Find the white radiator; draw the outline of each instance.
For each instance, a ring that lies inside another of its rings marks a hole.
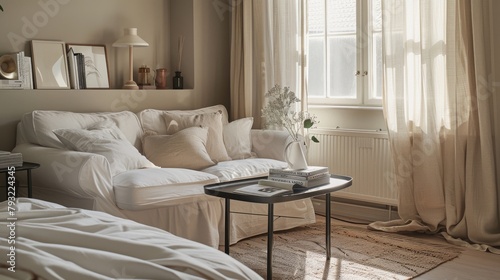
[[[390,150],[387,132],[356,130],[328,129],[316,129],[310,132],[317,137],[320,143],[311,143],[308,155],[308,161],[309,165],[328,166],[331,173],[335,174],[352,176],[353,180],[352,186],[344,190],[333,193],[333,197],[337,197],[346,199],[393,206],[397,205],[398,193],[390,179],[393,172],[393,165],[390,156]]]

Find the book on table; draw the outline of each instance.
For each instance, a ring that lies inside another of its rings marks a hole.
[[[266,181],[283,183],[286,184],[292,185],[294,187],[294,191],[297,191],[303,189],[311,188],[327,184],[331,183],[330,182],[330,174],[328,173],[323,173],[313,179],[299,178],[289,178],[281,176],[278,177],[270,175]]]
[[[285,168],[284,169],[276,168],[272,168],[269,170],[269,174],[272,175],[279,175],[277,174],[284,175],[305,176],[305,177],[323,173],[325,173],[329,172],[328,167],[320,166],[309,166],[309,167],[305,169],[301,169],[297,170]]]
[[[0,168],[5,168],[13,166],[15,167],[19,167],[23,165],[22,153],[13,153],[5,151],[0,151]]]
[[[239,188],[234,191],[234,193],[247,194],[261,196],[269,197],[288,192],[290,192],[290,190],[283,188],[273,186],[269,186],[261,184],[260,185],[260,181],[258,184],[254,184],[242,187]]]
[[[327,184],[330,182],[330,175],[328,167],[318,166],[311,166],[306,169],[299,170],[283,169],[270,169],[268,179],[268,181],[278,182],[285,183],[295,186],[293,191],[299,191],[304,189],[311,188]]]
[[[258,184],[254,184],[247,186],[241,187],[235,190],[234,193],[251,194],[261,196],[272,196],[280,194],[289,193],[300,192],[312,188],[328,184],[330,183],[330,173],[322,173],[316,178],[312,180],[298,180],[288,179],[281,177],[280,178],[268,177],[268,179],[262,179],[258,181]]]
[[[305,181],[309,181],[314,180],[320,178],[322,178],[326,176],[330,176],[330,174],[327,170],[327,172],[321,173],[316,174],[307,176],[291,175],[276,173],[271,173],[269,174],[269,178],[284,179],[292,180]]]

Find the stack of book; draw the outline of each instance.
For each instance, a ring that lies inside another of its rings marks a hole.
[[[310,188],[319,186],[329,184],[330,180],[330,175],[328,167],[318,166],[310,166],[306,169],[301,170],[281,169],[270,169],[268,179],[269,181],[280,182],[290,184],[300,188]]]
[[[6,168],[11,166],[18,167],[22,166],[23,164],[22,154],[20,153],[13,153],[5,151],[0,151],[0,168]]]
[[[86,81],[85,62],[85,58],[83,53],[75,53],[72,47],[67,52],[68,67],[70,80],[70,85],[72,89],[86,89]]]
[[[0,56],[1,65],[0,78],[0,89],[33,89],[33,78],[31,61],[31,57],[25,56],[24,51],[22,51],[15,53],[11,53]]]

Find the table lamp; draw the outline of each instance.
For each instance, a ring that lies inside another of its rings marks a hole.
[[[125,35],[112,44],[113,47],[129,47],[129,81],[126,82],[123,87],[125,89],[138,89],[139,87],[133,79],[133,46],[141,47],[145,47],[150,45],[137,35],[137,28],[125,28]]]

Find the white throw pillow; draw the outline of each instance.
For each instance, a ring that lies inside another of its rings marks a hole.
[[[252,147],[251,139],[251,135],[250,135],[253,123],[253,117],[249,117],[236,120],[224,126],[223,134],[224,144],[226,148],[228,154],[233,160],[249,158],[253,156],[251,151]]]
[[[231,160],[227,153],[223,140],[223,132],[222,113],[220,112],[192,115],[180,115],[168,112],[166,112],[164,117],[167,128],[167,134],[171,135],[186,128],[195,126],[202,127],[208,127],[208,135],[206,145],[207,152],[215,163],[223,161]]]
[[[88,129],[56,129],[52,131],[57,137],[67,148],[72,150],[99,154],[105,156],[110,164],[112,176],[114,176],[125,171],[142,168],[157,167],[146,158],[140,154],[138,150],[129,142],[121,131],[115,125],[110,122],[106,122],[105,124],[101,123],[96,124]]]
[[[208,127],[191,127],[182,130],[172,135],[152,135],[144,137],[143,142],[143,149],[146,157],[158,166],[165,168],[184,168],[196,170],[200,170],[214,165],[206,149],[205,144],[207,140],[208,132]]]

